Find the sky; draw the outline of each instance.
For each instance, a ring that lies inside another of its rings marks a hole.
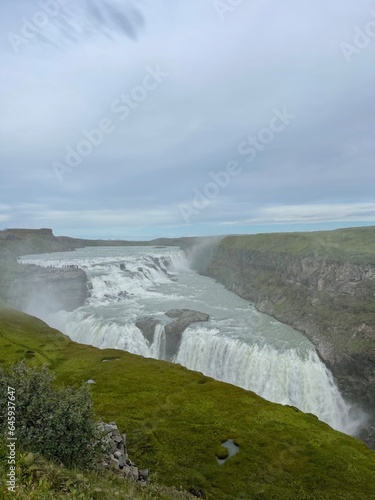
[[[53,228],[55,234],[80,237],[143,239],[165,236],[232,234],[292,230],[312,230],[375,224],[375,96],[375,0],[364,0],[190,0],[0,0],[0,61],[2,73],[0,84],[0,229],[14,227]]]

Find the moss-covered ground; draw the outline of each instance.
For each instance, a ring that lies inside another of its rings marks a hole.
[[[122,351],[104,350],[77,344],[39,320],[0,305],[0,363],[4,366],[24,358],[33,366],[45,363],[54,371],[60,384],[78,384],[93,378],[92,394],[97,415],[107,421],[116,421],[122,431],[126,431],[130,456],[142,468],[149,466],[151,483],[166,487],[173,486],[186,491],[191,488],[204,490],[206,497],[213,500],[230,499],[296,499],[300,500],[319,499],[375,499],[375,453],[358,440],[335,431],[312,415],[303,413],[295,409],[270,403],[252,393],[227,384],[218,382],[174,364],[138,357]],[[217,463],[216,456],[226,456],[220,443],[233,438],[241,451],[221,466]],[[163,493],[164,497],[155,493],[154,498],[177,498],[171,493]],[[80,498],[102,498],[86,492]],[[133,495],[124,498],[147,498]]]

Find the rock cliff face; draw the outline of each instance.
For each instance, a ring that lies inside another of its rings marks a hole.
[[[296,252],[285,251],[277,246],[277,235],[275,244],[259,249],[259,245],[245,244],[238,244],[239,237],[228,237],[216,246],[209,265],[204,274],[216,279],[238,295],[254,303],[258,309],[301,331],[312,341],[325,364],[331,369],[342,392],[351,400],[359,403],[372,412],[375,407],[375,266],[371,264],[357,264],[344,259],[335,260],[332,254],[327,257],[301,255]]]
[[[35,266],[21,265],[16,262],[16,258],[21,255],[71,250],[84,245],[80,240],[62,237],[55,237],[51,229],[43,228],[41,229],[9,229],[0,231],[0,298],[13,306],[26,312],[43,314],[64,309],[69,311],[83,305],[88,293],[87,286],[87,278],[85,272],[77,268],[57,269],[43,269]]]

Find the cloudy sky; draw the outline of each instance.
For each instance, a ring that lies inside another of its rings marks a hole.
[[[375,220],[375,96],[375,1],[366,0],[194,0],[0,0],[1,59],[0,168],[0,227],[52,227],[57,235],[108,238],[140,238],[326,228],[373,224]]]

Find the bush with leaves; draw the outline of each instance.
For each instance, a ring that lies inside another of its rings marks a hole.
[[[69,467],[92,468],[97,464],[103,452],[97,423],[95,419],[89,387],[85,384],[79,388],[69,387],[58,388],[54,386],[54,375],[46,367],[30,369],[24,361],[12,366],[9,371],[4,371],[0,366],[0,424],[3,434],[7,429],[7,396],[8,386],[15,388],[16,402],[16,434],[18,447],[27,450],[39,453],[47,458],[55,460]]]

